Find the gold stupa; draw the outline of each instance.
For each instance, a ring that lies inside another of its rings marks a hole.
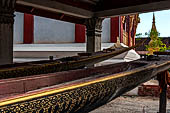
[[[158,51],[159,51],[159,41],[158,32],[156,28],[155,21],[155,16],[153,12],[153,17],[152,28],[150,34],[151,42],[150,40],[147,50],[148,48],[149,54],[149,55],[153,55],[153,52]]]

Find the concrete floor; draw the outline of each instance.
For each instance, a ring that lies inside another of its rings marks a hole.
[[[158,98],[150,97],[144,97],[128,96],[122,96],[118,98],[105,105],[102,106],[95,110],[89,113],[157,113],[159,110],[159,100]],[[168,100],[167,103],[167,113],[170,113],[170,100]]]

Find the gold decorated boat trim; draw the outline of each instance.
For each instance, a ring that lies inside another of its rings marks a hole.
[[[65,91],[74,89],[85,86],[92,84],[101,82],[113,79],[119,78],[125,76],[131,75],[132,74],[143,70],[155,68],[154,67],[157,65],[155,64],[151,65],[146,65],[148,66],[144,69],[145,68],[138,68],[134,70],[131,72],[132,71],[117,74],[113,74],[109,76],[98,78],[94,80],[88,81],[87,81],[84,83],[73,84],[68,86],[66,86],[62,88],[52,89],[44,91],[43,91],[36,93],[27,94],[27,95],[21,97],[21,96],[19,97],[11,98],[3,100],[0,101],[0,106],[3,106],[15,103],[24,101],[29,100],[35,98],[41,97],[53,94]]]

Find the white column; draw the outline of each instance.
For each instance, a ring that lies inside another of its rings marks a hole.
[[[87,52],[91,53],[99,51],[101,51],[101,37],[102,27],[102,23],[103,19],[99,18],[89,18],[91,19],[87,19],[86,22],[86,26],[87,32],[86,30],[87,34]]]

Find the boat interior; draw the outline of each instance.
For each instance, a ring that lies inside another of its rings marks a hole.
[[[72,83],[75,81],[82,82],[90,80],[94,80],[97,78],[104,77],[116,74],[121,73],[132,71],[137,68],[144,67],[148,64],[147,63],[129,62],[125,62],[123,63],[112,64],[105,66],[101,66],[93,68],[87,68],[75,70],[66,71],[53,73],[44,74],[27,76],[23,77],[11,78],[5,79],[1,79],[0,82],[0,98],[3,98],[21,94],[27,93],[31,91],[38,90],[46,88],[49,88],[57,85],[62,86],[64,85],[62,84]],[[20,66],[19,64],[16,65]]]

